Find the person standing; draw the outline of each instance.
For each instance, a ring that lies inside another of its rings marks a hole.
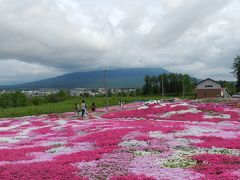
[[[83,118],[86,112],[87,108],[87,107],[84,100],[82,100],[82,107],[81,105],[82,111],[82,118]]]
[[[75,103],[75,111],[78,117],[79,117],[80,111],[80,107],[78,103]]]
[[[122,107],[123,103],[121,99],[119,103],[120,110],[122,110]]]
[[[96,103],[92,102],[91,111],[94,112],[95,112],[96,108],[95,104]]]

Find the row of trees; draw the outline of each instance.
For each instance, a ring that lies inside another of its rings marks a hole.
[[[237,88],[240,88],[240,57],[238,54],[234,60],[232,67],[234,76],[236,77],[237,81]]]
[[[163,89],[164,91],[164,93],[170,95],[179,95],[184,92],[185,93],[193,93],[195,89],[196,83],[197,83],[195,79],[191,78],[190,76],[186,74],[171,73],[169,74],[164,74],[157,76],[145,76],[145,80],[144,78],[145,83],[143,87],[143,95],[150,95],[161,94],[162,92]]]
[[[3,93],[4,94],[0,94],[0,108],[20,107],[22,107],[30,105],[38,105],[46,103],[58,102],[63,101],[69,98],[69,95],[67,91],[60,90],[58,93],[49,95],[42,97],[30,97],[28,98],[25,94],[20,91]]]
[[[19,91],[15,91],[17,92],[5,93],[0,95],[0,107],[3,108],[14,107],[18,107],[27,106],[28,102],[28,99],[25,94],[24,94]]]

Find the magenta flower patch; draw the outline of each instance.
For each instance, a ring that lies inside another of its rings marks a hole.
[[[26,117],[0,119],[0,179],[97,179],[122,180],[134,179],[141,180],[164,179],[171,179],[175,180],[184,179],[240,179],[240,109],[221,103],[199,103],[187,101],[180,101],[175,103],[168,103],[154,104],[147,106],[142,103],[135,103],[111,107],[107,111],[103,108],[98,110],[93,114],[89,114],[88,118],[83,119],[75,117],[74,112],[68,112],[60,115],[54,114]]]

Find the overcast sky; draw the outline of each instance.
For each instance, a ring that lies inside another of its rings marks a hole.
[[[236,55],[240,53],[240,0],[234,0],[0,0],[0,85],[4,85],[38,80],[59,75],[70,72],[119,68],[142,67],[162,67],[172,72],[187,73],[195,77],[204,79],[208,77],[218,80],[234,80],[231,70],[231,66]]]

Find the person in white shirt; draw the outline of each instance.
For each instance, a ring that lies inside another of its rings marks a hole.
[[[84,117],[84,116],[87,111],[87,107],[84,100],[82,100],[82,107],[81,105],[82,111],[82,117]]]

